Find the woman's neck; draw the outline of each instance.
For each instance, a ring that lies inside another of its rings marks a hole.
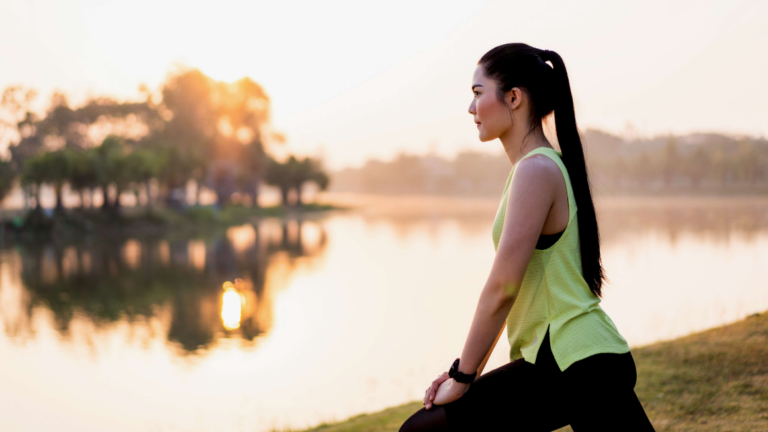
[[[527,127],[523,128],[510,128],[505,134],[500,137],[504,150],[510,162],[513,166],[529,152],[537,148],[542,147],[553,148],[545,135],[541,126],[537,126],[534,130],[528,133],[529,129]]]

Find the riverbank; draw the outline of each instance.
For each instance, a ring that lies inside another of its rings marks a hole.
[[[747,431],[768,430],[768,312],[753,315],[739,322],[677,339],[632,350],[638,370],[638,381],[636,391],[657,431],[713,431]],[[414,412],[423,406],[417,401],[374,413],[360,415],[339,423],[321,425],[305,432],[384,432],[397,431],[402,423]],[[565,427],[558,432],[569,432],[571,427]]]
[[[63,239],[79,237],[83,235],[134,236],[181,235],[209,231],[247,223],[263,218],[274,217],[298,217],[336,210],[345,210],[345,207],[328,204],[311,203],[300,206],[287,206],[277,205],[257,208],[232,205],[220,210],[214,206],[193,206],[176,210],[165,207],[156,207],[149,209],[142,207],[124,207],[118,212],[95,209],[68,209],[58,214],[51,210],[24,212],[5,212],[1,220],[3,233],[20,238],[29,238],[52,237]]]

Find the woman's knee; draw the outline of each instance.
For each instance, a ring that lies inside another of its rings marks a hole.
[[[427,410],[425,408],[421,408],[420,410],[410,416],[400,427],[399,432],[416,432],[422,430],[419,426],[419,420],[418,422],[419,417],[423,415],[422,412]]]
[[[410,416],[401,426],[399,430],[399,432],[415,432],[419,430],[416,426],[416,421],[413,419],[419,414],[419,410],[417,412]]]
[[[447,432],[450,430],[444,408],[441,406],[435,406],[429,410],[422,408],[408,418],[399,429],[400,432]]]

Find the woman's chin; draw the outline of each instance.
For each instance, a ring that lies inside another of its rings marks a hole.
[[[487,134],[479,133],[478,135],[479,141],[484,142],[492,141],[495,138],[491,138],[486,135]]]

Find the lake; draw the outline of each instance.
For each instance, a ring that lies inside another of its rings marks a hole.
[[[3,431],[260,431],[306,427],[419,399],[430,382],[461,353],[478,298],[494,259],[491,227],[498,200],[481,198],[381,197],[336,194],[323,199],[360,206],[354,210],[282,219],[266,219],[193,238],[85,238],[70,244],[3,241],[0,256],[0,414]],[[597,202],[605,268],[609,279],[602,304],[632,347],[670,339],[737,320],[768,309],[768,198],[601,198]],[[501,338],[485,370],[507,363],[509,344]]]

